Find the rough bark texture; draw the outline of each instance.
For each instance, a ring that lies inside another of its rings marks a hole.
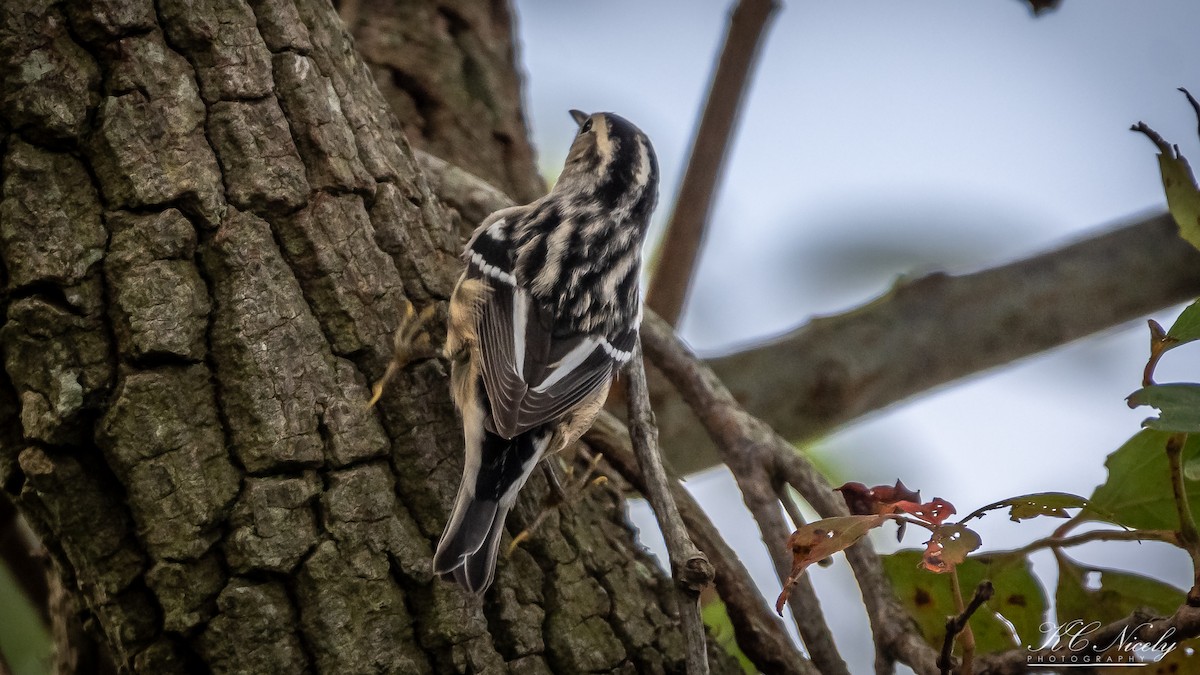
[[[682,667],[683,645],[669,584],[632,539],[618,495],[603,489],[551,516],[528,544],[500,563],[497,584],[482,602],[429,575],[430,546],[439,534],[462,466],[458,430],[441,367],[432,361],[406,371],[375,410],[366,410],[367,382],[382,373],[405,298],[420,306],[446,299],[456,273],[457,226],[432,196],[383,97],[332,7],[320,0],[71,0],[11,0],[0,4],[0,254],[3,265],[0,398],[0,483],[46,543],[86,626],[120,667],[146,673],[185,672],[676,672]],[[538,477],[509,520],[518,530],[533,519],[546,488]],[[736,666],[718,653],[713,670],[730,673]]]
[[[405,134],[413,145],[487,180],[524,204],[545,193],[528,138],[521,97],[521,85],[513,37],[513,16],[506,0],[340,0],[338,6],[381,92],[400,118]]]

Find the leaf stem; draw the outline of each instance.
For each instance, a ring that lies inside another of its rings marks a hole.
[[[1169,337],[1166,331],[1155,320],[1149,319],[1148,324],[1151,335],[1151,352],[1143,373],[1142,387],[1148,387],[1156,385],[1153,378],[1156,367],[1162,357],[1178,340]]]
[[[1180,545],[1190,554],[1193,564],[1195,581],[1187,596],[1187,603],[1191,606],[1200,606],[1200,536],[1189,504],[1182,467],[1182,451],[1187,439],[1187,433],[1173,433],[1168,439],[1166,447],[1175,502],[1180,523],[1179,535]]]

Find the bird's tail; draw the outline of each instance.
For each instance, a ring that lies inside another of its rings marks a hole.
[[[485,430],[476,459],[471,447],[467,448],[466,466],[449,521],[439,542],[433,560],[434,573],[454,580],[472,593],[483,593],[493,581],[498,551],[506,517],[516,500],[517,495],[546,449],[551,435],[538,429],[507,439]]]

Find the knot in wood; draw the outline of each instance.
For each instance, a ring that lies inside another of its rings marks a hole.
[[[702,552],[697,551],[684,564],[678,575],[678,584],[683,588],[692,593],[698,594],[704,589],[712,584],[715,577],[715,568]]]

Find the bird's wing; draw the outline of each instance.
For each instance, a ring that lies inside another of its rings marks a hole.
[[[613,335],[593,334],[556,335],[552,313],[519,284],[513,275],[509,249],[501,238],[505,235],[503,221],[489,229],[478,232],[467,248],[468,276],[483,280],[490,287],[477,312],[479,363],[490,405],[495,432],[508,438],[558,418],[600,388],[606,386],[613,373],[630,359],[636,334],[636,326]]]

